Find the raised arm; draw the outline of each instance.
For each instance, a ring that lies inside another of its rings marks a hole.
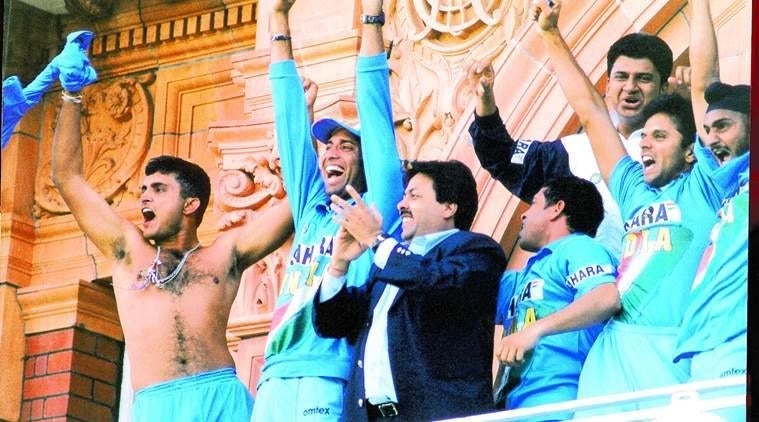
[[[689,4],[691,9],[689,58],[691,67],[690,72],[690,80],[691,98],[695,121],[699,136],[704,139],[706,135],[703,124],[707,106],[704,96],[706,89],[710,83],[719,80],[719,70],[717,41],[708,0],[691,0]]]
[[[141,238],[138,229],[131,223],[117,214],[97,191],[88,184],[83,175],[83,165],[80,122],[82,104],[69,99],[64,99],[58,117],[53,141],[52,160],[52,178],[54,183],[82,230],[104,255],[112,259],[118,259],[127,247],[127,239]]]
[[[547,180],[571,174],[568,154],[562,142],[545,142],[512,138],[498,112],[493,90],[494,78],[494,70],[489,59],[472,63],[467,70],[467,80],[469,88],[476,98],[474,118],[469,128],[475,153],[482,167],[512,193],[528,203]]]
[[[556,0],[551,7],[542,4],[533,6],[533,18],[537,23],[537,28],[544,42],[560,85],[566,97],[579,119],[580,123],[586,130],[603,178],[608,183],[612,170],[619,160],[627,153],[611,120],[604,100],[576,61],[560,32],[557,25],[562,1]]]
[[[389,67],[384,48],[382,33],[382,25],[378,23],[362,23],[360,53],[357,61],[356,78],[356,98],[359,118],[361,125],[361,149],[367,186],[366,200],[376,206],[383,218],[385,231],[391,231],[398,219],[396,205],[403,195],[403,175],[395,137],[391,97],[389,83]],[[362,16],[380,16],[382,12],[382,0],[362,0]]]
[[[290,36],[289,15],[290,9],[294,2],[289,0],[272,0],[270,12],[270,35],[272,39],[270,50],[270,78],[274,116],[274,122],[283,178],[296,225],[301,220],[300,215],[310,207],[309,202],[320,195],[325,195],[323,183],[319,174],[317,154],[313,146],[310,129],[311,125],[311,112],[309,108],[316,96],[316,85],[308,81],[302,81],[297,71],[293,56]]]
[[[493,89],[495,73],[492,64],[489,60],[481,60],[470,65],[467,70],[467,78],[470,91],[476,96],[475,111],[475,115],[481,117],[493,115],[497,112],[497,106],[495,101]]]
[[[228,231],[219,237],[231,237],[234,244],[234,250],[240,272],[279,248],[293,233],[292,213],[287,198],[267,209],[256,216],[252,210],[242,210],[231,213],[221,222],[220,229]]]
[[[281,61],[293,59],[292,45],[290,37],[290,30],[288,18],[290,9],[295,0],[271,0],[271,11],[269,19],[269,30],[271,38],[270,51],[270,62],[273,63]]]

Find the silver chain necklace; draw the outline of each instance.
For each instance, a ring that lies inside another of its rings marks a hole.
[[[200,247],[200,242],[192,248],[184,253],[179,263],[171,273],[165,277],[161,278],[158,275],[158,268],[162,263],[160,257],[161,247],[157,246],[157,252],[155,258],[146,270],[141,270],[138,274],[138,280],[142,280],[144,282],[137,285],[137,289],[142,289],[152,284],[159,288],[162,288],[176,278],[181,271],[189,256],[189,255]]]

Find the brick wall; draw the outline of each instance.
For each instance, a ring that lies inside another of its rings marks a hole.
[[[25,360],[21,421],[117,421],[119,389],[121,378],[123,343],[105,336],[88,331],[82,328],[69,328],[60,330],[30,335],[26,339],[26,362]]]

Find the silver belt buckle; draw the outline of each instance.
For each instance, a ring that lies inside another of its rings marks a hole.
[[[395,403],[391,402],[379,404],[376,407],[379,413],[383,418],[396,417],[399,413]]]

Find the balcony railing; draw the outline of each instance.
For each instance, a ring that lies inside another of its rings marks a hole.
[[[492,413],[446,420],[449,422],[497,422],[520,421],[530,417],[547,416],[556,412],[573,412],[589,409],[602,410],[606,406],[628,403],[644,403],[651,400],[667,400],[670,404],[636,411],[618,413],[609,413],[601,416],[573,419],[574,421],[589,422],[630,422],[634,421],[669,422],[691,421],[708,422],[718,422],[726,420],[710,411],[721,409],[742,409],[745,414],[747,393],[745,376],[738,375],[721,379],[688,383],[628,393],[609,395]],[[701,398],[707,394],[710,398]]]

